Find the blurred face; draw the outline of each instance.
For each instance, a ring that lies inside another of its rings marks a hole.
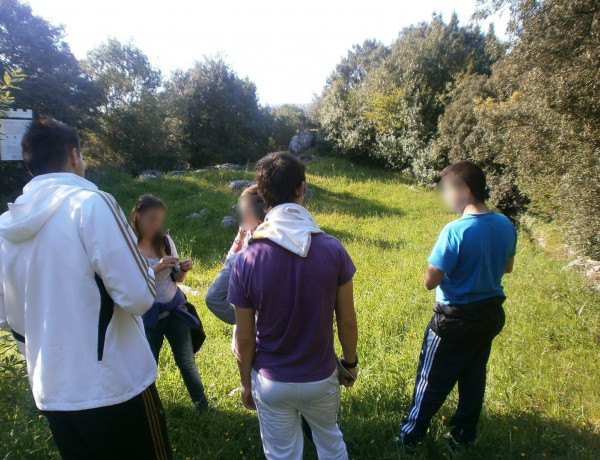
[[[138,215],[137,222],[139,232],[143,238],[152,239],[161,231],[166,214],[165,210],[161,208],[149,208],[151,209],[144,210]]]
[[[247,231],[252,231],[260,224],[260,220],[256,216],[252,208],[245,199],[242,198],[238,203],[238,209],[240,214],[241,220],[240,226]]]
[[[458,179],[450,177],[444,177],[440,183],[440,187],[444,201],[449,210],[455,212],[462,213],[469,202],[471,197],[469,188],[464,182]]]

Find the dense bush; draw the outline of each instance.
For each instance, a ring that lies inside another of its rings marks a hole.
[[[333,153],[363,160],[383,159],[389,167],[409,170],[414,177],[426,184],[433,184],[440,170],[454,160],[471,159],[482,165],[488,174],[492,203],[514,219],[525,211],[556,223],[570,235],[569,243],[589,255],[600,258],[600,89],[597,81],[600,64],[600,4],[594,0],[533,2],[526,0],[481,0],[480,17],[505,6],[512,15],[509,43],[503,44],[496,39],[492,28],[485,36],[475,27],[460,27],[455,16],[447,25],[437,15],[429,22],[404,29],[390,48],[371,41],[353,48],[332,74],[322,95],[315,105],[319,114],[323,142]]]
[[[213,59],[206,58],[187,71],[176,73],[168,83],[166,93],[171,118],[177,120],[182,146],[192,166],[203,166],[223,161],[230,162],[243,162],[256,159],[266,152],[268,143],[268,131],[267,126],[268,112],[259,106],[255,85],[248,78],[240,78],[221,58]]]
[[[394,168],[402,169],[410,167],[412,163],[427,163],[430,145],[437,133],[438,121],[448,101],[447,95],[462,75],[489,74],[492,63],[504,53],[504,49],[494,37],[493,30],[486,36],[476,27],[461,27],[455,14],[447,25],[439,16],[434,16],[431,22],[405,28],[390,48],[372,40],[353,47],[332,74],[319,102],[319,115],[324,139],[335,153],[355,159],[379,159]]]

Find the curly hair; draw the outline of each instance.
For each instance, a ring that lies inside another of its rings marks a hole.
[[[268,154],[257,162],[255,169],[258,188],[267,208],[268,209],[281,204],[294,202],[297,197],[297,190],[306,180],[306,166],[295,156],[288,152],[278,152]]]

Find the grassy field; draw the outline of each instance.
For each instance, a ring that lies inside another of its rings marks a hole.
[[[454,218],[438,204],[436,193],[413,185],[395,173],[359,167],[345,161],[322,158],[308,163],[309,184],[314,196],[305,203],[324,230],[339,238],[346,246],[358,268],[355,280],[356,305],[359,317],[361,366],[359,380],[353,389],[344,389],[339,421],[353,459],[393,459],[405,456],[392,450],[388,441],[395,433],[409,405],[423,330],[430,316],[433,297],[421,284],[427,255],[443,225]],[[504,331],[495,341],[490,362],[486,400],[476,447],[454,458],[508,459],[517,458],[600,458],[600,293],[592,289],[579,274],[562,268],[566,262],[520,236],[515,272],[505,278],[507,322]],[[172,444],[178,459],[254,459],[263,456],[256,416],[242,408],[238,395],[228,396],[238,385],[237,365],[229,350],[232,329],[211,316],[204,304],[203,294],[218,271],[234,234],[219,227],[222,216],[228,214],[238,195],[227,188],[228,180],[253,178],[251,171],[211,171],[145,182],[118,175],[96,178],[101,187],[114,194],[127,213],[140,193],[151,192],[165,199],[170,208],[168,224],[181,253],[194,259],[197,267],[185,283],[202,295],[189,299],[198,306],[209,338],[196,357],[214,412],[198,416],[191,408],[186,391],[167,345],[161,357],[158,386],[166,408]],[[44,459],[57,457],[45,420],[37,412],[29,393],[22,365],[16,364],[9,343],[0,344],[0,459]],[[457,398],[454,393],[433,421],[427,441],[411,458],[452,458],[442,438]],[[204,209],[208,210],[203,218],[187,219],[188,214]],[[317,458],[311,445],[307,445],[306,458]]]

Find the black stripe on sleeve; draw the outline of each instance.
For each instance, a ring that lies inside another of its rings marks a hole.
[[[101,300],[99,313],[98,328],[97,351],[97,357],[98,361],[102,361],[106,337],[107,330],[114,312],[114,302],[110,296],[101,278],[95,273],[95,279],[100,295]]]

